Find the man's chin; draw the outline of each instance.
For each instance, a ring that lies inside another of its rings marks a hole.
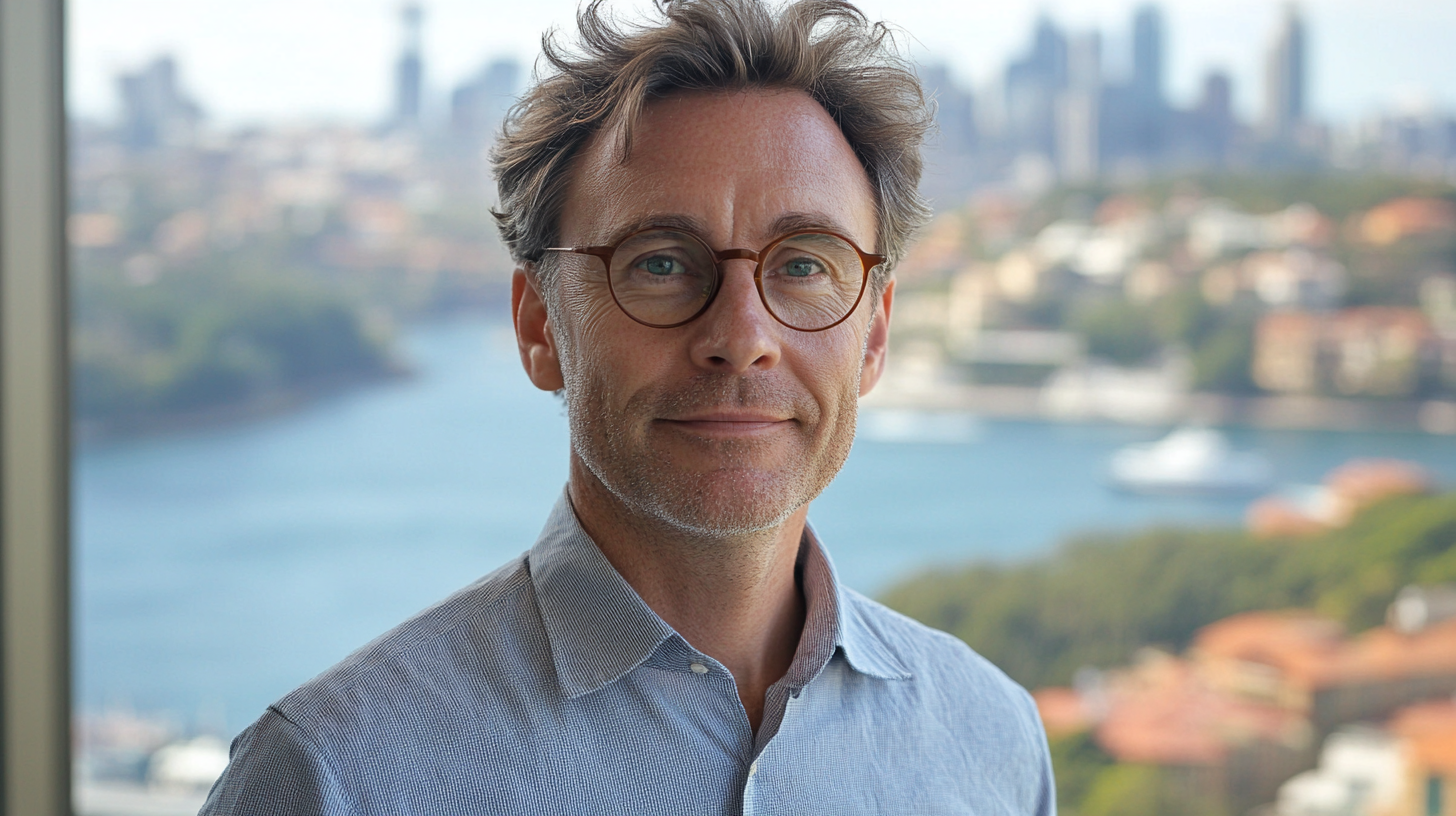
[[[643,485],[637,485],[633,498],[622,497],[639,510],[687,534],[702,537],[726,537],[746,535],[773,529],[781,525],[807,501],[808,497],[798,496],[797,484],[786,484],[781,474],[750,469],[734,469],[717,471],[665,485],[660,483],[642,491]]]
[[[763,512],[764,508],[705,509],[701,512],[687,511],[686,507],[663,508],[666,512],[656,514],[661,521],[685,534],[695,538],[720,539],[747,536],[777,529],[787,521],[795,508],[788,508],[776,513]]]

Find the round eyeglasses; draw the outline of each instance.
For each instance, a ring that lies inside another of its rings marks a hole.
[[[828,231],[806,230],[789,233],[774,240],[758,252],[746,249],[713,250],[694,233],[662,228],[651,228],[631,234],[612,246],[550,247],[546,251],[575,253],[599,258],[606,268],[609,287],[616,304],[634,321],[653,328],[675,328],[696,319],[710,307],[722,285],[721,263],[728,260],[755,260],[754,281],[767,312],[782,324],[800,331],[815,332],[833,328],[851,315],[861,299],[872,269],[885,262],[885,256],[865,253],[846,237]]]

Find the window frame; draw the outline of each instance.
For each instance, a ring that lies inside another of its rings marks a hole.
[[[64,103],[65,0],[3,0],[0,4],[0,809],[12,816],[46,816],[71,813],[71,741],[69,467],[70,462],[67,252],[67,127]]]

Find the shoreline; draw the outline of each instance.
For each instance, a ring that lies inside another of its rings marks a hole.
[[[1456,402],[1440,400],[1377,400],[1306,396],[1236,396],[1204,392],[1159,395],[1156,405],[1120,411],[1096,395],[1073,404],[1054,398],[1043,387],[939,384],[909,388],[881,387],[860,403],[864,408],[966,413],[990,418],[1036,420],[1057,423],[1101,422],[1135,426],[1159,426],[1193,424],[1273,430],[1309,430],[1351,432],[1411,432],[1438,435],[1456,435]]]
[[[233,427],[288,414],[330,398],[365,387],[415,378],[417,372],[408,364],[392,361],[379,371],[335,375],[319,379],[302,386],[267,393],[244,402],[229,403],[187,412],[147,414],[116,420],[74,420],[72,424],[72,446],[77,450],[195,431]]]
[[[71,439],[73,448],[79,449],[195,431],[238,426],[291,413],[318,402],[358,389],[389,382],[412,379],[419,373],[413,362],[405,357],[397,334],[385,347],[385,357],[381,369],[321,377],[306,384],[261,395],[245,402],[228,403],[194,411],[142,414],[120,419],[100,420],[80,420],[73,417]],[[488,315],[489,309],[509,302],[509,287],[493,286],[490,294],[473,307],[448,309],[402,321],[402,328],[432,324],[468,316],[477,318]]]
[[[963,413],[986,418],[1027,420],[1061,424],[1100,423],[1134,426],[1161,426],[1191,424],[1262,429],[1351,432],[1399,432],[1444,435],[1456,435],[1456,402],[1403,400],[1382,401],[1324,397],[1286,396],[1235,396],[1202,392],[1183,395],[1170,402],[1166,410],[1133,415],[1103,410],[1092,404],[1071,407],[1049,400],[1044,388],[1017,386],[984,386],[957,384],[913,389],[879,388],[861,402],[862,409]],[[406,365],[394,363],[382,371],[325,378],[302,387],[269,393],[253,400],[182,413],[153,414],[112,421],[76,421],[73,425],[73,445],[85,448],[192,431],[232,427],[288,414],[329,398],[364,387],[414,378],[418,372]]]

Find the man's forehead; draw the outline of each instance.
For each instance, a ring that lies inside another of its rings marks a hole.
[[[649,211],[636,214],[622,213],[620,219],[604,227],[609,231],[604,237],[609,244],[646,229],[672,229],[706,236],[713,228],[705,219],[690,213]],[[781,214],[771,221],[767,230],[773,237],[804,230],[824,230],[841,234],[850,234],[852,227],[840,218],[825,212],[790,211]]]
[[[647,99],[631,119],[617,119],[600,130],[588,143],[606,150],[609,157],[618,163],[626,164],[645,155],[657,155],[653,149],[685,140],[698,149],[690,152],[696,159],[709,162],[729,156],[737,149],[758,147],[762,132],[753,126],[767,124],[780,136],[819,138],[836,143],[853,155],[837,124],[822,105],[805,91],[779,88],[747,88],[732,90],[707,89],[674,91]],[[630,136],[631,148],[629,152],[624,136]]]
[[[798,91],[752,90],[736,92],[698,92],[678,94],[649,102],[631,129],[630,153],[625,155],[621,128],[602,130],[587,143],[574,165],[563,224],[565,239],[605,241],[633,232],[632,227],[679,226],[710,236],[736,220],[750,220],[762,240],[799,228],[830,229],[873,244],[875,224],[873,194],[862,165],[828,113],[808,95]],[[571,234],[574,226],[591,234]]]

